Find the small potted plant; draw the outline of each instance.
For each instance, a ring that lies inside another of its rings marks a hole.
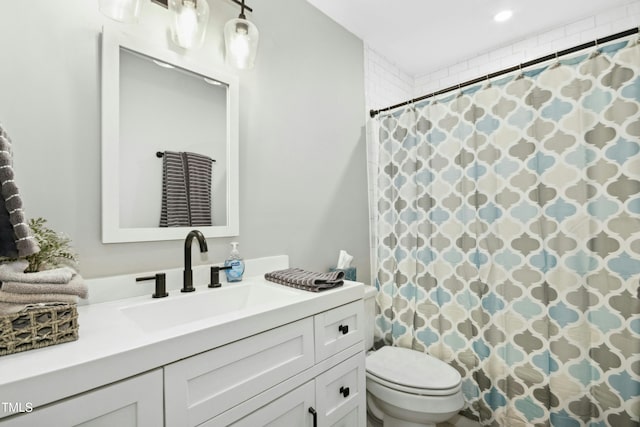
[[[24,272],[35,272],[57,267],[61,265],[68,265],[75,266],[77,261],[77,256],[72,250],[70,245],[71,241],[68,237],[51,229],[46,226],[46,219],[41,217],[29,220],[29,225],[40,248],[40,252],[25,257],[29,264]]]

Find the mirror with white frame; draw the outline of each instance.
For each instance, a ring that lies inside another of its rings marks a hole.
[[[237,236],[239,232],[238,137],[238,81],[236,77],[173,51],[124,33],[103,29],[102,37],[102,243],[172,240],[183,239],[189,229],[196,227],[207,237]],[[202,222],[202,202],[191,202],[190,191],[167,189],[176,183],[175,178],[164,179],[165,163],[168,171],[177,165],[185,165],[181,178],[192,188],[199,184],[201,192],[191,197],[201,201],[205,190],[209,192],[208,203],[204,203],[209,220]],[[200,210],[198,215],[182,214],[182,206],[170,198],[177,195],[189,208],[197,203]],[[187,166],[194,159],[210,161],[210,171]],[[173,210],[180,221],[161,221],[161,211],[166,212]],[[193,177],[196,170],[204,175]]]

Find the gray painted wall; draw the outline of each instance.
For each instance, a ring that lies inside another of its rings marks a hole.
[[[251,4],[256,11],[248,16],[258,25],[261,37],[256,69],[239,73],[241,81],[240,126],[240,251],[246,259],[288,253],[293,266],[322,271],[336,262],[340,248],[354,254],[360,280],[369,281],[367,192],[364,124],[363,43],[303,0],[273,0]],[[100,110],[99,31],[104,24],[166,42],[166,11],[144,0],[145,9],[137,27],[115,24],[98,14],[97,0],[31,1],[0,3],[0,120],[13,140],[15,173],[28,217],[44,216],[53,228],[70,236],[79,255],[81,271],[87,277],[167,269],[182,266],[183,241],[102,245],[100,235]],[[237,7],[227,0],[210,0],[211,21],[204,47],[194,55],[205,55],[213,63],[222,64],[223,43],[221,36],[224,22],[240,13]],[[209,253],[204,257],[194,257],[196,264],[224,261],[231,238],[209,239]]]

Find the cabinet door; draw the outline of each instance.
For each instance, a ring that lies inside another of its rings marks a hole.
[[[195,426],[215,417],[229,409],[312,366],[314,358],[313,347],[313,318],[306,318],[183,360],[164,367],[165,383],[165,419],[167,427]]]
[[[278,427],[313,427],[313,416],[309,409],[313,407],[314,403],[315,389],[314,381],[312,380],[293,390],[230,425],[233,427],[255,427],[259,426]],[[217,424],[215,419],[203,424],[198,427],[210,427],[227,425],[219,422]]]
[[[317,363],[363,340],[364,336],[363,332],[364,326],[364,304],[362,300],[359,300],[319,314],[314,317],[316,363]]]
[[[154,427],[163,425],[163,394],[162,371],[159,369],[61,401],[39,409],[35,408],[33,412],[13,417],[0,421],[0,425],[10,427],[59,426],[106,427],[116,426],[121,427]]]
[[[365,362],[364,352],[355,355],[320,375],[316,379],[316,400],[319,426],[335,426],[364,427],[366,423],[366,395]]]

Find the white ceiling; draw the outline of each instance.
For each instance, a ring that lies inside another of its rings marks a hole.
[[[629,3],[630,0],[406,0],[307,0],[313,5],[361,39],[372,48],[410,75],[419,76],[484,52],[489,51],[570,23],[576,22],[593,15]],[[511,9],[514,13],[512,19],[504,23],[495,23],[492,16],[504,9]]]

